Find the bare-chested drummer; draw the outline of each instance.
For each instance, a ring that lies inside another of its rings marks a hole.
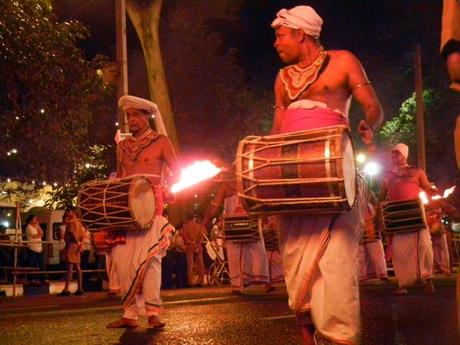
[[[107,325],[108,328],[134,328],[139,327],[138,316],[145,314],[148,318],[148,326],[155,329],[162,328],[166,325],[158,319],[161,303],[160,296],[161,274],[161,259],[169,242],[168,237],[173,228],[162,215],[156,214],[151,229],[143,231],[126,231],[126,244],[121,244],[112,249],[113,264],[117,271],[124,309],[124,313],[122,318]],[[133,136],[124,139],[118,144],[117,159],[117,179],[138,174],[148,175],[152,184],[157,185],[161,184],[161,175],[165,164],[173,171],[177,171],[175,153],[172,145],[168,138],[152,130],[149,124],[149,119],[153,113],[159,116],[157,105],[145,99],[132,96],[122,96],[119,101],[119,105],[126,114],[129,129]]]
[[[358,231],[361,214],[356,205],[351,211],[343,212],[336,216],[311,216],[305,215],[281,216],[279,228],[279,242],[290,307],[295,311],[302,330],[304,344],[358,344],[360,323],[358,283]],[[359,103],[365,115],[359,126],[358,131],[366,144],[372,145],[373,132],[380,126],[382,119],[382,109],[369,80],[358,59],[348,51],[326,51],[319,42],[323,21],[313,8],[306,6],[298,6],[289,10],[281,9],[272,24],[276,37],[274,45],[282,61],[289,65],[280,70],[275,83],[275,114],[272,133],[276,134],[341,125],[349,125],[348,114],[352,96]]]

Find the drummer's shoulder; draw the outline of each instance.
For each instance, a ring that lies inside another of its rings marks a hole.
[[[328,50],[327,53],[331,61],[345,62],[354,63],[359,63],[359,59],[350,51],[346,50]]]

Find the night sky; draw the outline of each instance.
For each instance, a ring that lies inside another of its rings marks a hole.
[[[455,116],[460,110],[459,97],[447,89],[449,84],[444,64],[439,54],[439,41],[441,25],[442,1],[436,0],[318,0],[314,1],[272,0],[245,0],[238,14],[238,20],[234,22],[220,21],[210,17],[210,26],[223,36],[226,48],[238,48],[239,65],[245,70],[249,85],[255,91],[271,91],[276,73],[282,65],[273,48],[274,34],[270,24],[278,10],[284,7],[289,8],[300,4],[313,6],[324,21],[321,40],[326,49],[344,49],[352,51],[361,61],[379,97],[384,109],[386,120],[398,114],[402,102],[411,96],[414,90],[414,73],[413,68],[415,44],[421,43],[423,69],[424,87],[436,90],[445,106],[442,114],[435,114],[442,118],[437,129],[443,142],[444,154],[450,157],[442,171],[436,168],[429,171],[434,178],[440,180],[450,180],[457,174],[453,158],[452,132],[455,122]],[[73,1],[57,0],[55,7],[60,19],[76,19],[87,25],[91,33],[91,38],[81,44],[89,59],[96,54],[104,54],[115,60],[115,13],[113,0],[105,0]],[[128,51],[140,49],[135,32],[128,20]],[[166,20],[169,9],[181,2],[180,0],[166,0],[163,5],[162,20]],[[427,148],[428,154],[432,148]]]

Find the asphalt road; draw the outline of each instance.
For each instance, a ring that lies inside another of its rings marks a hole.
[[[143,328],[133,331],[105,329],[106,324],[120,317],[122,310],[117,297],[109,297],[103,292],[88,293],[84,296],[57,297],[53,296],[7,298],[0,299],[0,345],[83,344],[125,344],[148,345],[153,344],[176,345],[221,344],[226,345],[301,344],[294,317],[288,308],[285,289],[281,285],[274,293],[264,294],[262,288],[252,288],[242,296],[232,296],[230,288],[207,288],[163,291],[164,312],[160,318],[168,324],[164,330],[154,332],[146,329],[146,321],[142,320]],[[421,287],[412,288],[408,296],[393,296],[394,284],[376,282],[361,285],[362,345],[460,345],[460,339],[456,326],[455,284],[454,279],[435,279],[436,295],[426,296]]]

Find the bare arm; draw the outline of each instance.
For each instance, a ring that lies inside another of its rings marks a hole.
[[[275,111],[273,123],[271,131],[271,134],[276,134],[280,133],[281,125],[287,106],[286,102],[283,98],[283,88],[282,83],[280,79],[279,73],[276,79],[274,91],[275,97]]]
[[[175,151],[173,146],[171,142],[168,137],[163,136],[162,138],[163,142],[162,155],[164,160],[173,174],[173,175],[177,176],[179,173],[179,168]]]
[[[372,145],[374,133],[380,126],[383,119],[383,111],[381,105],[369,80],[360,62],[353,54],[348,52],[344,58],[344,62],[348,67],[348,86],[356,100],[359,103],[365,114],[365,119],[361,121],[358,126],[358,131],[360,134],[364,143],[368,145]]]
[[[386,178],[384,178],[382,183],[379,195],[378,202],[379,204],[386,200],[387,198],[387,182]]]
[[[420,169],[419,170],[418,179],[420,187],[426,192],[431,194],[433,191],[431,184],[428,179],[424,171]]]
[[[226,183],[222,183],[218,188],[215,194],[214,199],[206,211],[203,217],[203,220],[201,224],[206,228],[207,227],[209,223],[216,214],[220,206],[222,206],[224,202],[226,193],[226,188],[228,188],[227,184]]]

